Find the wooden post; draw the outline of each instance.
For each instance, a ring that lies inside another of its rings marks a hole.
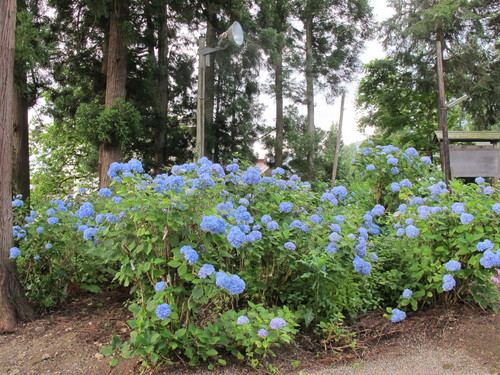
[[[441,151],[441,165],[444,175],[446,185],[449,189],[449,182],[451,179],[451,169],[449,151],[449,145],[447,123],[447,106],[445,94],[444,76],[443,69],[443,58],[441,41],[442,37],[439,38],[436,43],[437,51],[437,65],[438,87],[438,128],[442,133],[442,142],[440,143]]]
[[[337,171],[338,167],[339,155],[340,150],[342,133],[343,117],[344,109],[345,97],[345,93],[342,94],[341,103],[340,116],[337,136],[336,143],[334,158],[334,162],[332,171],[332,175],[331,186],[333,187],[335,184]]]

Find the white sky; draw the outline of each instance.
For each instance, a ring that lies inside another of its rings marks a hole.
[[[362,134],[357,129],[357,116],[354,104],[360,75],[356,80],[348,86],[348,91],[345,98],[342,137],[344,144],[348,145],[366,139],[369,134]],[[323,96],[315,95],[315,126],[328,131],[334,122],[339,122],[341,98],[339,96],[333,104],[327,104]],[[361,60],[363,65],[374,59],[385,57],[385,52],[380,42],[376,40],[372,40],[365,43],[365,49],[361,56]],[[370,3],[373,8],[374,17],[377,22],[381,22],[390,17],[394,13],[393,9],[388,7],[385,0],[370,0]],[[267,125],[273,125],[275,120],[274,105],[274,98],[267,101],[269,104],[264,114],[264,119]],[[265,153],[260,147],[256,147],[256,151],[260,157],[264,157]],[[301,114],[306,114],[306,109],[304,105],[299,110]]]

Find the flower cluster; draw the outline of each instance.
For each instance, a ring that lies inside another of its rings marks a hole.
[[[225,273],[221,271],[215,273],[216,281],[216,285],[228,291],[232,295],[240,294],[244,291],[246,286],[244,281],[237,275],[233,275],[229,276]]]

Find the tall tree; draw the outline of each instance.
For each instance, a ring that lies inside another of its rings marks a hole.
[[[106,47],[105,62],[106,85],[105,98],[105,107],[109,109],[113,107],[117,99],[125,100],[126,94],[127,70],[127,47],[124,40],[124,24],[128,11],[128,0],[113,0],[111,3],[111,11],[109,25],[108,43]],[[111,163],[116,162],[121,162],[123,158],[123,151],[119,142],[115,139],[106,139],[101,141],[99,149],[99,187],[108,186],[111,180],[107,173]]]
[[[347,1],[341,0],[295,0],[295,11],[303,26],[304,42],[303,46],[304,58],[299,62],[304,68],[306,85],[305,100],[307,107],[307,133],[310,139],[314,133],[314,106],[315,84],[321,89],[327,89],[330,98],[335,96],[343,90],[342,83],[352,80],[359,66],[359,55],[364,42],[372,32],[371,9],[366,0]],[[314,167],[314,142],[312,142],[307,157],[309,167],[307,177],[312,180]]]
[[[388,3],[396,10],[395,15],[383,23],[384,44],[398,63],[425,79],[431,79],[436,83],[436,42],[441,41],[443,52],[446,90],[449,98],[459,97],[466,93],[471,98],[463,105],[476,129],[486,129],[498,126],[500,122],[500,89],[493,83],[498,74],[499,63],[497,42],[498,20],[498,2],[494,0],[427,0],[416,2],[408,0],[392,0]],[[437,82],[434,86],[434,92],[437,92]]]
[[[25,297],[18,279],[15,263],[9,259],[11,247],[13,243],[12,238],[12,152],[13,118],[12,108],[14,89],[14,58],[16,14],[16,0],[4,0],[0,9],[0,172],[2,176],[0,180],[0,332],[12,331],[19,321],[24,321],[32,319],[34,314]]]
[[[284,64],[285,52],[285,48],[290,48],[292,40],[290,36],[291,27],[289,18],[290,12],[291,1],[287,0],[258,0],[259,12],[257,18],[258,25],[261,29],[260,38],[264,50],[268,57],[267,63],[271,70],[273,78],[272,92],[275,98],[275,114],[276,118],[275,123],[276,128],[275,133],[274,160],[273,164],[275,167],[282,166],[283,162],[284,113],[284,102],[285,78],[287,75],[287,70]]]

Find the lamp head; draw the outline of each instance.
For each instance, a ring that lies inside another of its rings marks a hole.
[[[218,44],[220,46],[226,41],[238,47],[242,45],[244,41],[244,33],[241,24],[238,22],[234,22],[228,29],[227,31],[226,31],[220,36]]]

